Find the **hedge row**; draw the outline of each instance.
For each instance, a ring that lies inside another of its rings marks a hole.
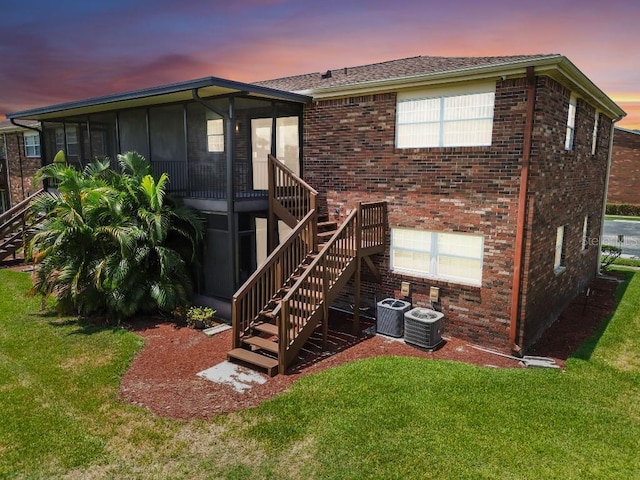
[[[610,215],[633,216],[640,216],[640,205],[632,205],[621,203],[623,204],[606,204],[606,214]]]

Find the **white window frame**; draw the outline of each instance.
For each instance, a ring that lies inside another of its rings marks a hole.
[[[224,120],[221,118],[208,118],[206,127],[207,131],[207,151],[211,153],[219,153],[224,152],[225,148],[224,135]]]
[[[571,94],[569,103],[568,112],[566,131],[565,142],[565,150],[569,151],[573,150],[574,146],[575,128],[575,123],[577,104],[577,97],[573,94]]]
[[[589,222],[589,215],[585,215],[584,218],[583,222],[582,235],[582,250],[583,252],[587,250],[589,242],[588,238]]]
[[[484,254],[484,235],[453,232],[428,231],[401,227],[391,228],[390,265],[391,272],[417,277],[435,279],[455,283],[477,286],[481,286]],[[443,274],[439,270],[442,259],[457,259],[477,261],[480,266],[474,278]],[[478,246],[479,255],[470,255],[468,251],[456,253],[444,252],[445,249],[441,239],[446,236],[457,236],[477,239],[480,242]],[[401,267],[396,264],[396,255],[400,252],[406,252],[430,258],[424,263],[414,262],[411,268]],[[396,235],[400,233],[407,235],[416,234],[416,243],[411,247],[397,245]],[[421,237],[429,241],[420,242]]]
[[[596,154],[597,146],[598,131],[599,123],[599,112],[596,110],[594,117],[594,126],[592,134],[592,145],[591,154],[594,155]]]
[[[554,260],[554,272],[559,273],[565,270],[564,261],[564,248],[565,226],[561,224],[557,229],[555,245]]]
[[[396,109],[396,135],[395,142],[396,148],[422,148],[490,146],[492,142],[493,122],[495,107],[495,83],[483,83],[477,85],[453,88],[422,90],[398,93]],[[456,130],[456,127],[476,127],[475,131],[468,129]],[[478,104],[473,104],[474,99],[482,101]],[[413,129],[413,135],[409,132]]]
[[[25,156],[31,158],[35,158],[40,157],[40,137],[38,133],[32,132],[23,133],[24,144]]]

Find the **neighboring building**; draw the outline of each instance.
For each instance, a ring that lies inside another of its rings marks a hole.
[[[41,165],[40,146],[40,138],[38,130],[39,122],[31,121],[23,121],[24,127],[15,125],[8,121],[0,121],[0,213],[9,209],[39,189],[33,185],[33,176]]]
[[[640,205],[640,131],[627,129],[616,127],[613,139],[613,143],[611,167],[608,186],[607,202],[617,204]]]
[[[226,302],[266,255],[266,153],[277,155],[319,192],[320,212],[340,220],[361,201],[386,201],[388,206],[387,248],[371,262],[381,274],[381,282],[363,275],[366,304],[388,296],[400,297],[401,282],[411,283],[411,301],[416,305],[429,305],[431,287],[439,287],[438,309],[445,313],[448,334],[515,352],[529,347],[597,273],[612,124],[625,113],[562,55],[528,56],[469,58],[417,57],[248,84],[210,78],[11,114],[10,118],[42,121],[46,162],[61,147],[80,164],[92,156],[135,150],[150,158],[155,171],[168,171],[172,190],[207,216],[207,246],[203,254],[199,294]],[[345,288],[343,302],[351,302],[353,282]]]

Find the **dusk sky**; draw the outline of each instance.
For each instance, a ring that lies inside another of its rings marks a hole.
[[[395,0],[312,0],[103,0],[3,0],[0,12],[0,114],[108,94],[208,76],[214,76],[248,82],[420,55],[447,56],[480,56],[555,53],[563,54],[629,114],[617,125],[640,130],[640,2],[636,0],[447,0],[443,1]]]

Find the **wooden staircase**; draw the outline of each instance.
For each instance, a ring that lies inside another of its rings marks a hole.
[[[329,307],[350,279],[355,276],[355,290],[354,328],[358,328],[360,273],[363,258],[371,269],[376,270],[368,256],[383,252],[386,227],[386,202],[358,204],[342,224],[324,219],[319,222],[316,204],[317,192],[271,155],[269,161],[269,200],[270,232],[278,218],[288,224],[292,230],[234,296],[232,305],[233,349],[227,354],[227,358],[266,370],[269,375],[283,374],[295,360],[301,348],[316,328],[322,324],[323,339],[326,347]]]
[[[39,223],[40,219],[32,219],[27,217],[27,210],[32,199],[44,190],[40,190],[34,194],[0,215],[0,263],[9,257],[16,258],[16,255],[33,236],[35,232],[34,227]]]

